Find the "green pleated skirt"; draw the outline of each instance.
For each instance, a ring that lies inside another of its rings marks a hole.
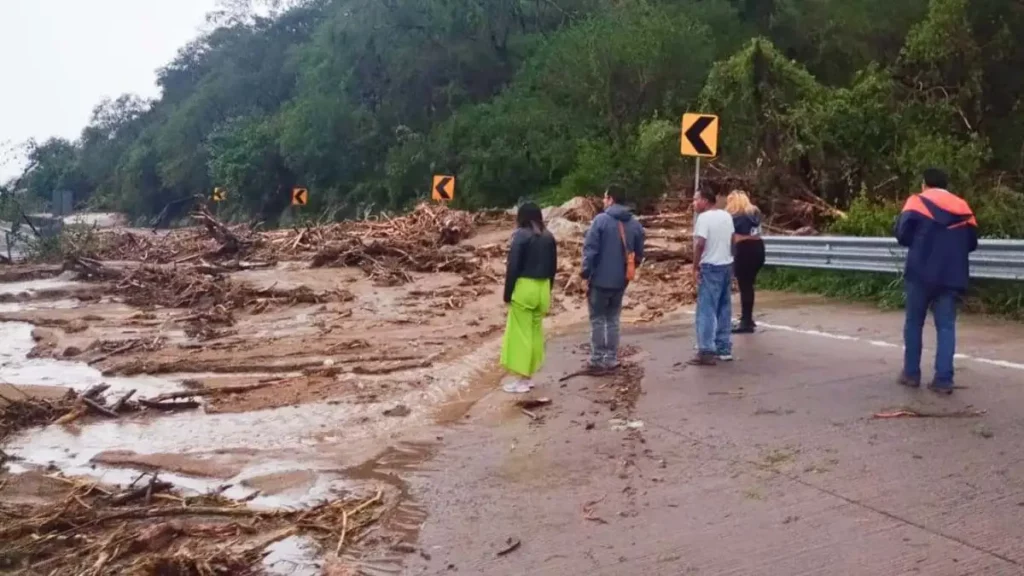
[[[508,310],[507,321],[503,339],[500,362],[507,371],[525,377],[532,377],[545,361],[545,347],[543,329],[543,320],[550,308],[551,285],[548,279],[519,278],[516,283]]]

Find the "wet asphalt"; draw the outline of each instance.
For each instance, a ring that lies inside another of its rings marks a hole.
[[[407,533],[421,552],[404,558],[403,574],[559,575],[927,575],[931,576],[1024,574],[1024,362],[1024,330],[1017,324],[971,320],[962,324],[957,392],[949,398],[895,384],[901,364],[899,313],[782,298],[774,304],[767,298],[760,333],[735,337],[736,361],[709,368],[680,365],[692,354],[692,318],[683,314],[656,327],[626,329],[622,342],[639,349],[631,360],[642,367],[642,393],[633,410],[594,401],[607,396],[608,378],[580,377],[560,385],[557,378],[580,367],[582,331],[549,343],[549,360],[539,377],[537,395],[551,398],[551,405],[521,413],[511,396],[496,392],[484,398],[454,425],[445,428],[430,460],[402,472],[410,483],[409,493],[423,517],[420,531]],[[887,418],[879,416],[902,411],[922,415]]]

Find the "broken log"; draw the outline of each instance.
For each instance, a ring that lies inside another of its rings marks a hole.
[[[221,245],[221,249],[216,253],[220,255],[235,254],[250,246],[253,242],[241,238],[232,231],[228,226],[221,222],[209,212],[209,209],[203,204],[197,203],[196,207],[190,215],[192,219],[197,221],[204,226],[212,237]]]
[[[175,411],[181,411],[194,409],[198,409],[200,405],[199,403],[194,401],[178,402],[156,402],[144,399],[138,399],[139,404],[149,409],[164,411],[168,412]]]

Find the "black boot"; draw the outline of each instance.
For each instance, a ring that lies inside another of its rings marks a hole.
[[[750,334],[755,332],[755,325],[753,321],[749,319],[741,319],[738,323],[733,326],[732,331],[733,334]]]

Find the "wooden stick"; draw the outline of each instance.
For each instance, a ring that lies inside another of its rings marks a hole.
[[[147,408],[164,411],[171,411],[196,409],[200,407],[200,403],[191,401],[187,402],[156,402],[144,399],[138,399],[139,404]]]
[[[335,554],[338,557],[340,557],[344,544],[347,532],[348,524],[348,515],[346,511],[342,508],[342,528],[340,537],[338,543],[336,547]]]
[[[81,400],[87,407],[101,415],[111,418],[117,419],[120,416],[115,412],[99,404],[95,401],[86,397],[82,397]]]
[[[80,407],[72,410],[61,417],[54,422],[54,424],[61,425],[68,424],[76,420],[86,413],[86,409]]]

